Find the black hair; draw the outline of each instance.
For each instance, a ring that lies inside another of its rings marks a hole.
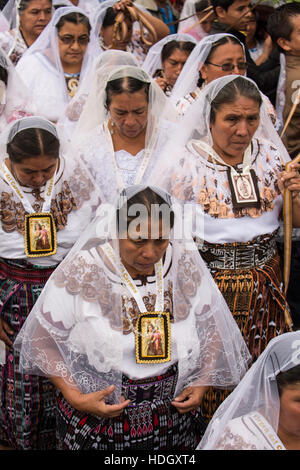
[[[242,49],[243,47],[239,40],[234,36],[226,36],[219,39],[215,42],[213,43],[209,54],[206,59],[205,64],[207,64],[210,60],[217,48],[228,43],[233,43],[231,44],[239,45]],[[201,87],[205,80],[202,78],[201,71],[199,71],[199,76],[197,86]]]
[[[59,148],[60,144],[58,138],[50,132],[44,129],[33,128],[30,128],[19,131],[13,138],[11,142],[7,143],[7,152],[11,161],[14,163],[20,163],[27,158],[38,157],[41,155],[46,155],[55,158],[59,158]]]
[[[126,206],[123,205],[120,209],[117,210],[117,227],[127,227],[128,231],[129,224],[139,215],[131,216],[128,215],[129,210],[132,206],[136,204],[141,205],[146,208],[149,218],[153,213],[156,214],[153,210],[155,208],[159,216],[158,220],[166,220],[169,224],[170,230],[174,225],[174,219],[175,215],[169,203],[159,195],[151,188],[148,187],[143,190],[139,192],[132,197],[126,200]],[[167,211],[161,210],[162,206],[167,209]]]
[[[195,45],[195,43],[188,41],[179,41],[174,40],[167,42],[163,47],[161,53],[161,60],[162,64],[166,59],[168,59],[175,49],[177,49],[190,53],[194,49]]]
[[[106,99],[105,106],[107,110],[108,110],[111,103],[111,99],[113,95],[117,95],[123,93],[134,93],[144,89],[146,97],[148,103],[149,91],[150,83],[142,81],[138,79],[131,77],[122,77],[117,79],[109,81],[107,83],[105,91],[106,91]]]
[[[82,24],[86,26],[88,30],[89,35],[90,34],[91,28],[90,22],[87,16],[81,13],[76,12],[72,12],[63,16],[62,16],[56,25],[56,27],[58,31],[59,32],[62,27],[63,27],[65,23],[69,22],[78,25],[78,24]]]
[[[0,52],[0,61],[2,65],[0,65],[0,80],[4,82],[7,87],[8,79],[8,64],[6,59]]]
[[[31,0],[21,0],[18,7],[18,11],[21,12],[25,11],[30,5]],[[48,0],[51,5],[52,5],[52,0]]]
[[[211,4],[213,8],[215,13],[216,13],[216,9],[218,6],[223,8],[226,12],[230,6],[236,1],[234,0],[210,0],[210,4]]]
[[[291,19],[296,16],[300,15],[300,2],[292,2],[294,3],[285,4],[275,9],[275,11],[269,16],[267,26],[267,30],[271,37],[274,44],[276,45],[280,52],[287,53],[278,44],[278,39],[283,38],[289,41],[294,27]]]
[[[108,7],[110,8],[107,8],[103,21],[102,26],[103,28],[114,25],[115,19],[117,15],[119,12],[114,10],[112,7]]]
[[[211,104],[210,120],[211,124],[215,122],[216,113],[223,104],[232,103],[240,96],[242,96],[251,99],[259,104],[259,108],[261,106],[262,100],[260,93],[256,86],[250,81],[239,76],[227,84],[222,88],[214,99]]]
[[[204,10],[210,6],[210,1],[208,0],[200,0],[195,3],[195,9],[197,13],[200,13]]]
[[[276,377],[277,384],[278,388],[279,396],[281,396],[286,386],[297,384],[297,383],[300,384],[300,365],[298,365],[286,371],[282,372],[279,373]]]

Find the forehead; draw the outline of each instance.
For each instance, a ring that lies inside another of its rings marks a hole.
[[[133,93],[129,93],[125,92],[118,94],[112,94],[110,106],[120,109],[129,110],[145,107],[148,105],[145,90],[143,89]]]
[[[34,10],[36,9],[38,10],[48,8],[52,8],[52,5],[50,1],[48,0],[31,0],[28,5],[26,9],[24,11]]]
[[[295,16],[294,16],[290,18],[291,23],[293,26],[293,33],[298,32],[300,33],[300,14]]]
[[[41,156],[31,158],[27,158],[18,164],[17,164],[20,168],[35,171],[41,171],[46,169],[55,164],[58,160],[55,158],[51,156],[45,155],[39,155]]]
[[[245,113],[247,114],[258,113],[260,108],[258,102],[254,101],[254,100],[243,96],[239,96],[234,102],[230,103],[226,103],[222,104],[216,114],[221,114],[225,115],[232,114],[238,114],[240,115]]]
[[[228,7],[228,11],[231,7],[231,9],[236,9],[242,7],[246,7],[250,6],[250,1],[248,0],[235,0],[232,5],[230,5],[229,9]]]
[[[221,45],[215,49],[211,55],[211,57],[215,60],[223,60],[233,58],[240,57],[244,59],[244,53],[243,48],[241,45],[237,44],[233,44],[232,42],[228,42],[228,43]]]
[[[182,61],[186,61],[187,57],[189,56],[189,52],[188,51],[184,51],[177,48],[170,54],[170,55],[166,60]]]
[[[76,24],[69,22],[65,22],[65,24],[61,27],[59,31],[60,35],[69,35],[78,36],[86,34],[88,34],[88,30],[87,26],[81,23],[80,24]]]

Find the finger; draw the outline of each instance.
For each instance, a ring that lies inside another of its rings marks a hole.
[[[0,332],[0,340],[2,340],[8,347],[12,347],[13,343],[7,335],[3,329]]]
[[[13,329],[9,326],[9,324],[4,321],[3,319],[2,322],[2,326],[6,333],[10,334],[10,335],[14,333]]]
[[[94,392],[95,397],[96,397],[101,400],[110,395],[113,391],[115,387],[114,386],[113,384],[105,389],[101,390],[97,392]]]

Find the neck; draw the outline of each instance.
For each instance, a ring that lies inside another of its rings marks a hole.
[[[34,35],[24,31],[20,25],[20,31],[25,41],[27,46],[30,47],[35,41],[38,37],[38,35]]]
[[[135,137],[129,137],[123,134],[118,130],[116,126],[112,126],[111,119],[108,124],[108,127],[111,132],[113,132],[111,135],[115,152],[116,151],[123,150],[127,151],[133,155],[135,155],[145,148],[145,142],[146,128],[138,135]]]
[[[142,272],[139,271],[132,267],[127,264],[121,259],[122,263],[132,278],[135,278],[139,276],[148,276],[153,274],[155,270],[154,265],[150,268]]]
[[[158,7],[162,8],[166,8],[167,4],[166,6],[166,0],[155,0],[155,1],[158,6]]]
[[[293,435],[289,433],[279,425],[278,432],[278,436],[284,445],[287,450],[300,450],[300,437],[296,435]]]
[[[237,156],[235,156],[228,154],[221,149],[214,145],[213,144],[213,148],[226,164],[233,166],[235,166],[243,162],[244,154]]]
[[[246,39],[246,44],[248,49],[251,49],[255,47],[256,45],[256,41],[254,37],[248,39],[248,36]]]
[[[73,65],[65,64],[62,63],[62,65],[64,73],[74,74],[75,73],[79,73],[81,72],[82,62],[80,62],[80,64]]]

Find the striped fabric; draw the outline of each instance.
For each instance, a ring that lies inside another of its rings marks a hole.
[[[0,441],[17,450],[55,449],[55,400],[54,389],[51,383],[44,378],[35,376],[23,375],[18,372],[19,354],[12,347],[6,354],[6,362],[4,366],[0,366],[0,394],[1,398],[0,421]],[[11,338],[13,342],[29,314],[29,313],[39,296],[46,281],[52,273],[54,268],[41,269],[22,260],[8,260],[0,259],[0,314],[2,319],[10,325],[14,332]]]

